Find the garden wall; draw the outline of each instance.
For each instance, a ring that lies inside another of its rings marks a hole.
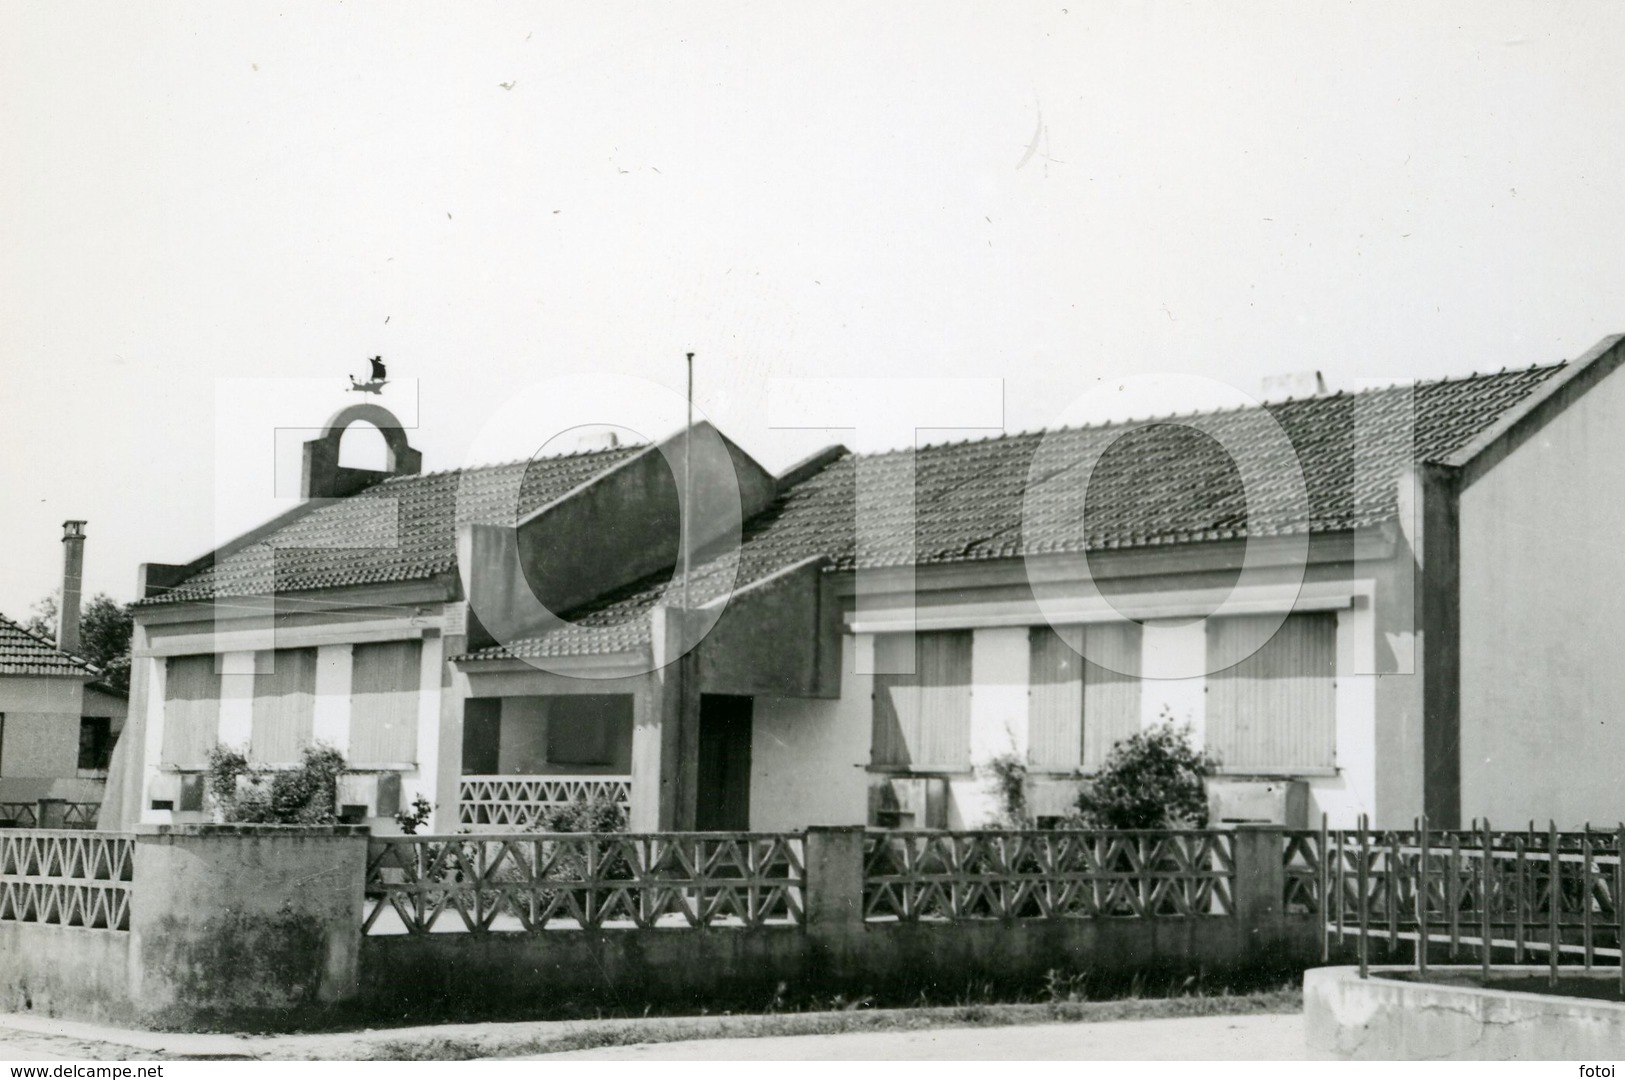
[[[630,1011],[765,1007],[781,994],[956,996],[981,985],[1032,988],[1050,972],[1088,972],[1093,980],[1173,980],[1200,973],[1218,979],[1302,971],[1322,957],[1318,915],[1286,913],[1288,841],[1275,829],[1173,833],[876,833],[857,828],[813,829],[804,834],[369,837],[365,829],[195,825],[147,828],[135,835],[0,830],[0,985],[8,1008],[161,1027],[267,1029],[413,1017],[537,1015],[596,1007]]]

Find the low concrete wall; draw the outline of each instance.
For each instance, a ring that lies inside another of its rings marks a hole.
[[[1296,973],[1320,960],[1321,936],[1316,919],[1282,914],[1281,835],[1274,829],[1239,830],[1235,835],[1234,914],[1188,918],[1099,918],[965,919],[953,922],[869,922],[864,919],[864,829],[839,827],[808,830],[806,841],[805,925],[757,928],[558,930],[485,934],[441,933],[368,937],[362,942],[360,1004],[364,1012],[397,1014],[565,1011],[567,1006],[750,1008],[764,1006],[781,986],[792,993],[882,994],[892,998],[962,993],[969,985],[1032,989],[1051,971],[1086,972],[1098,982],[1141,980],[1153,992],[1189,974],[1229,980]]]
[[[362,827],[192,825],[142,827],[137,831],[130,927],[133,966],[129,992],[144,1021],[165,1028],[218,1023],[238,1027],[288,1027],[322,1018],[330,1006],[351,1001],[356,993],[368,830]]]
[[[119,1023],[133,1021],[137,1015],[130,996],[130,934],[122,931],[6,921],[0,923],[0,1010]]]
[[[359,1010],[368,1015],[501,1015],[611,1007],[763,1007],[778,991],[904,997],[926,990],[940,996],[987,984],[1032,989],[1052,970],[1087,974],[1102,983],[1142,977],[1149,992],[1191,974],[1223,979],[1294,973],[1319,959],[1319,937],[1312,920],[1293,927],[1290,946],[1261,954],[1248,948],[1232,918],[1205,919],[1070,919],[907,924],[870,923],[834,938],[789,926],[754,929],[555,930],[538,933],[393,935],[363,939]]]
[[[1283,914],[1282,838],[1278,830],[1237,830],[1230,915],[1200,917],[976,919],[922,923],[865,921],[865,833],[861,827],[813,829],[806,834],[803,925],[470,933],[362,936],[369,842],[365,827],[145,826],[134,837],[128,932],[0,921],[0,1007],[166,1028],[285,1029],[316,1024],[453,1013],[492,1017],[589,1007],[684,1009],[763,1007],[782,989],[794,994],[955,995],[976,984],[1031,989],[1050,971],[1087,972],[1095,982],[1141,978],[1152,993],[1188,974],[1227,979],[1300,971],[1321,957],[1316,920]]]
[[[1255,948],[1235,917],[1187,918],[1030,919],[1007,922],[993,920],[932,923],[866,923],[861,930],[824,944],[811,967],[821,982],[897,991],[922,989],[959,990],[973,983],[1032,987],[1053,970],[1068,973],[1084,972],[1105,982],[1144,978],[1148,989],[1160,991],[1159,980],[1197,974],[1219,979],[1243,979],[1296,972],[1319,959],[1321,939],[1312,920],[1289,920],[1289,933],[1264,949]]]
[[[1355,967],[1317,968],[1304,973],[1305,1036],[1312,1055],[1345,1060],[1616,1060],[1625,1044],[1625,1003],[1497,989],[1494,982],[1544,978],[1546,967],[1498,968],[1493,972],[1490,989],[1464,983],[1478,980],[1478,967],[1448,966],[1430,968],[1430,982],[1407,981],[1397,976],[1414,973],[1414,968],[1370,968],[1371,978],[1361,979]],[[1590,978],[1617,984],[1617,971],[1598,971],[1590,973],[1564,972],[1564,979]]]
[[[568,1011],[570,1006],[666,1006],[707,1003],[766,1006],[779,982],[801,986],[806,968],[805,934],[798,928],[787,926],[748,931],[671,929],[591,931],[562,930],[539,933],[401,935],[363,939],[360,1010],[370,1015],[505,1015],[543,1009]]]

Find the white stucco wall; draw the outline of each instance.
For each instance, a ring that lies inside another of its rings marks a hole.
[[[855,674],[854,659],[873,644],[873,635],[861,633],[843,637],[843,687],[839,702],[756,698],[753,744],[751,822],[753,829],[797,828],[807,824],[861,824],[867,819],[868,785],[880,777],[868,772],[872,719],[873,677]],[[1354,826],[1360,813],[1373,813],[1378,761],[1371,582],[1347,583],[1356,600],[1337,614],[1337,773],[1306,778],[1309,789],[1308,825],[1316,825],[1324,811],[1333,827]],[[1030,647],[1027,626],[1000,626],[973,630],[971,717],[971,768],[949,777],[949,828],[976,828],[989,824],[998,809],[989,782],[973,768],[1000,754],[1028,750]],[[1201,671],[1206,661],[1206,627],[1200,620],[1166,620],[1149,623],[1142,638],[1142,666],[1149,672]],[[1142,724],[1149,726],[1171,714],[1177,722],[1190,725],[1199,743],[1204,734],[1206,677],[1147,678],[1141,694]],[[1043,793],[1041,813],[1061,812],[1071,803],[1071,779],[1054,779]]]
[[[1625,401],[1625,373],[1615,370],[1465,490],[1460,502],[1461,658],[1461,818],[1487,817],[1493,824],[1555,820],[1564,828],[1625,819],[1625,789],[1619,769],[1625,758],[1625,667],[1620,654],[1625,635]]]
[[[1141,639],[1141,670],[1144,675],[1140,697],[1142,727],[1149,727],[1171,718],[1175,724],[1189,727],[1196,746],[1204,745],[1205,727],[1205,676],[1185,674],[1205,671],[1207,645],[1206,624],[1201,620],[1153,620],[1144,623]]]
[[[77,772],[79,733],[84,689],[83,679],[57,676],[0,676],[0,781],[76,778]],[[0,785],[0,798],[21,800],[48,796],[40,785],[12,784]],[[28,794],[39,788],[40,795]]]
[[[1317,827],[1323,812],[1331,828],[1355,827],[1361,814],[1374,816],[1377,760],[1376,729],[1376,675],[1372,674],[1374,662],[1373,614],[1368,603],[1337,612],[1335,715],[1337,775],[1309,778],[1309,827]],[[1402,823],[1387,822],[1396,828]]]
[[[750,828],[765,831],[797,829],[810,825],[863,825],[867,821],[873,675],[857,675],[857,652],[860,640],[867,646],[873,639],[868,635],[842,635],[842,696],[837,700],[818,700],[757,697],[754,702],[750,791]]]

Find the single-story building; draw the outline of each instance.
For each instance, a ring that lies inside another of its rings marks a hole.
[[[1613,561],[1625,493],[1625,345],[1613,337],[1573,362],[1150,421],[1071,428],[858,456],[836,446],[775,477],[707,424],[659,443],[425,475],[397,423],[374,405],[344,411],[306,448],[306,504],[192,564],[143,566],[127,761],[118,802],[127,822],[203,811],[201,771],[209,746],[225,741],[268,763],[289,763],[312,738],[339,747],[351,765],[340,802],[380,827],[415,794],[435,803],[435,830],[522,828],[545,806],[595,792],[627,804],[634,829],[786,829],[821,823],[976,827],[995,809],[979,765],[1008,753],[1027,761],[1034,812],[1058,817],[1120,738],[1164,719],[1183,724],[1222,761],[1213,792],[1220,819],[1351,825],[1364,813],[1380,826],[1556,817],[1562,825],[1625,817],[1617,770],[1625,724],[1611,721],[1625,678],[1611,654],[1625,598]],[[338,440],[356,418],[375,422],[391,442],[389,468],[374,474],[337,466]],[[680,555],[679,497],[690,488],[691,559]],[[858,527],[859,487],[873,513]]]
[[[64,590],[58,621],[58,641],[52,642],[0,614],[0,822],[39,827],[89,826],[102,801],[114,747],[128,710],[126,696],[100,682],[102,673],[76,654],[84,530],[82,520],[64,523]]]

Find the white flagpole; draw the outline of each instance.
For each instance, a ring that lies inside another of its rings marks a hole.
[[[686,613],[689,607],[691,558],[690,543],[690,519],[692,512],[692,444],[693,422],[693,368],[694,352],[687,352],[687,426],[685,430],[685,470],[683,503],[681,509],[681,541],[683,556],[683,607]]]

